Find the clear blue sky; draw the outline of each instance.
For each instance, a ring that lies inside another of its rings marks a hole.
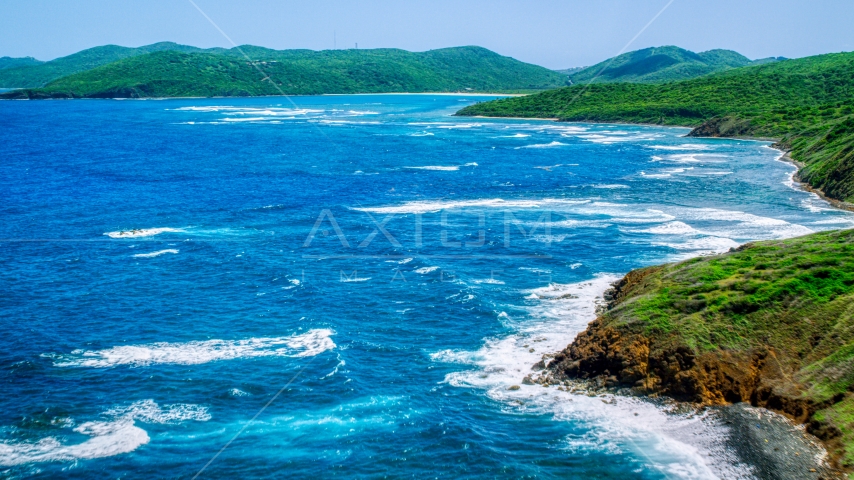
[[[508,56],[552,68],[589,65],[617,54],[670,0],[429,0],[366,0],[256,1],[194,0],[237,44],[253,44],[278,49],[295,48],[332,49],[334,34],[339,48],[352,47],[357,41],[360,48],[393,47],[416,51],[460,45],[479,45]],[[627,50],[670,44],[696,51],[719,48],[734,49],[751,58],[774,56],[799,57],[822,53],[854,50],[854,0],[675,0]],[[166,40],[203,47],[231,45],[187,0],[0,0],[0,56],[30,56],[47,60],[103,44],[138,46]]]

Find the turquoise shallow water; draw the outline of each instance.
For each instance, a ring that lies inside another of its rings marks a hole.
[[[725,250],[750,240],[786,237],[853,225],[851,216],[792,186],[792,168],[763,142],[683,138],[686,129],[450,117],[454,111],[482,97],[391,95],[245,99],[0,102],[0,219],[0,343],[0,372],[7,392],[0,400],[0,469],[6,477],[191,477],[207,466],[198,478],[307,477],[712,478],[734,472],[750,476],[749,467],[735,464],[720,442],[725,430],[638,400],[590,398],[530,385],[510,391],[543,355],[561,349],[592,319],[594,300],[617,276],[633,268]]]

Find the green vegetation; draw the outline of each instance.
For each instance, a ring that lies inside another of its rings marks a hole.
[[[205,50],[190,46],[182,45],[170,42],[161,42],[137,48],[132,48],[113,45],[100,46],[84,50],[71,55],[46,62],[38,62],[28,65],[17,65],[13,68],[0,70],[0,88],[33,88],[40,87],[55,79],[101,66],[126,58],[162,51],[201,52],[222,52],[226,49],[215,49]]]
[[[575,84],[626,82],[639,83],[661,83],[695,78],[713,73],[754,64],[751,60],[734,51],[719,49],[696,53],[674,46],[665,46],[644,49],[626,53],[592,66],[574,71],[565,71]],[[770,57],[757,62],[765,63],[777,60]]]
[[[0,70],[11,68],[30,66],[37,65],[44,63],[32,57],[28,57],[16,58],[6,56],[4,57],[0,57]]]
[[[661,84],[622,83],[577,85],[529,96],[476,104],[461,110],[458,115],[558,118],[563,121],[618,122],[698,127],[692,134],[699,136],[748,136],[780,139],[780,146],[791,150],[791,157],[804,164],[800,174],[802,179],[831,198],[854,202],[854,125],[852,121],[854,102],[854,53],[841,53],[768,63],[729,70],[695,79]]]
[[[293,94],[415,92],[451,92],[456,91],[491,92],[533,91],[557,87],[568,83],[566,76],[544,68],[524,63],[478,47],[449,48],[416,53],[396,49],[315,51],[307,50],[276,51],[259,47],[245,46],[240,49],[254,61],[249,61],[236,49],[215,53],[186,53],[174,51],[163,51],[128,58],[52,81],[42,88],[16,91],[4,94],[0,98],[80,98],[218,96],[243,96]]]
[[[792,395],[818,407],[812,419],[822,422],[835,432],[842,451],[836,453],[846,467],[854,467],[854,229],[814,234],[794,239],[751,243],[724,255],[693,259],[680,263],[651,268],[647,275],[630,287],[623,298],[604,317],[604,325],[617,327],[622,332],[637,332],[652,338],[654,342],[682,346],[698,356],[709,352],[735,354],[771,348],[777,363],[790,375]]]

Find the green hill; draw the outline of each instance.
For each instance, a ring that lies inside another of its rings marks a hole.
[[[460,111],[458,115],[558,118],[564,121],[623,122],[697,127],[692,136],[748,136],[780,139],[780,147],[791,149],[791,157],[804,164],[800,172],[802,179],[831,198],[854,202],[854,74],[854,53],[839,53],[776,62],[733,69],[690,80],[660,84],[621,83],[577,85],[528,96],[475,104]]]
[[[160,51],[178,51],[187,52],[204,51],[198,48],[169,42],[161,42],[137,48],[132,48],[113,45],[108,45],[91,48],[47,62],[43,62],[33,59],[35,63],[22,63],[0,70],[0,88],[31,88],[40,87],[55,79],[101,66],[122,59]],[[11,59],[20,61],[24,59]]]
[[[38,65],[44,63],[32,57],[26,57],[16,58],[5,56],[0,58],[0,70],[11,68],[23,67],[30,66]]]
[[[80,98],[218,96],[244,96],[294,94],[413,92],[451,92],[455,91],[494,92],[542,90],[568,84],[566,76],[541,67],[524,63],[478,47],[448,48],[419,53],[395,49],[314,51],[308,50],[291,50],[279,51],[245,45],[241,50],[254,60],[250,63],[236,49],[215,53],[186,53],[174,51],[164,51],[128,58],[52,81],[40,89],[19,90],[2,94],[0,98]]]
[[[729,69],[752,65],[752,61],[737,52],[719,49],[696,53],[674,46],[664,46],[644,49],[626,53],[575,72],[568,72],[574,84],[627,82],[642,83],[657,83],[689,79]],[[764,58],[763,62],[773,61]]]
[[[612,386],[624,386],[704,403],[749,402],[784,412],[808,426],[808,430],[827,442],[832,455],[846,468],[854,467],[854,230],[819,233],[788,240],[750,243],[724,255],[695,258],[684,262],[631,271],[608,296],[612,300],[600,317],[548,366],[557,381],[565,377],[595,379]]]

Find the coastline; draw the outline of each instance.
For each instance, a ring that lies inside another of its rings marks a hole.
[[[789,163],[797,167],[798,171],[793,174],[792,180],[797,187],[804,191],[815,194],[835,208],[842,210],[854,212],[854,203],[846,202],[829,197],[821,190],[810,185],[802,180],[799,176],[799,170],[804,167],[804,164],[792,158],[789,151],[784,149],[778,145],[780,138],[766,137],[734,136],[727,137],[698,135],[691,138],[696,138],[730,140],[741,140],[767,142],[773,142],[769,147],[781,152],[781,156],[777,159],[785,163]],[[683,128],[690,129],[693,127],[687,127],[656,124],[623,122],[598,122],[594,121],[584,122],[569,122],[563,121],[558,118],[520,117],[486,116],[482,115],[465,116],[471,118],[528,120],[545,121],[550,121],[562,123],[579,124],[583,123],[609,125],[633,125],[675,128]]]
[[[708,468],[721,478],[729,478],[737,473],[737,478],[773,478],[779,480],[844,480],[848,478],[831,460],[829,445],[806,430],[807,425],[774,410],[744,402],[710,405],[653,394],[641,393],[632,389],[611,385],[600,377],[588,379],[557,379],[549,369],[558,352],[545,353],[542,360],[531,367],[532,372],[520,381],[522,386],[554,388],[575,395],[598,398],[605,403],[615,404],[621,400],[639,399],[677,421],[686,414],[702,418],[700,424],[691,431],[669,431],[674,439],[698,449]],[[592,302],[598,312],[608,301],[608,290],[601,290]],[[747,467],[753,477],[743,477],[738,465]],[[554,400],[559,401],[556,394]]]
[[[797,167],[798,171],[794,172],[792,179],[794,183],[802,190],[816,195],[836,208],[842,210],[850,211],[854,212],[854,204],[831,198],[825,195],[823,191],[813,187],[800,179],[799,172],[802,167],[803,169],[804,164],[792,158],[788,151],[784,150],[777,146],[771,145],[770,147],[782,152],[782,154],[778,160],[785,163],[789,163]]]
[[[710,432],[725,425],[728,432],[725,443],[741,462],[753,468],[758,478],[774,478],[786,480],[808,479],[823,480],[848,478],[831,457],[830,452],[831,445],[806,431],[806,425],[777,411],[743,402],[709,406],[704,406],[688,401],[672,400],[679,406],[689,408],[697,408],[709,412],[713,418],[705,423]],[[736,139],[763,142],[775,142],[767,146],[781,153],[775,160],[795,166],[798,170],[792,173],[792,187],[816,195],[836,209],[854,212],[854,205],[827,197],[821,190],[814,188],[799,178],[798,172],[804,165],[791,157],[789,152],[778,145],[779,139],[748,137],[696,137],[705,138]],[[603,384],[592,384],[588,381],[570,381],[571,388],[589,392],[588,395],[612,394],[617,396],[632,397],[638,396],[653,401],[658,395],[650,396]],[[540,376],[532,375],[525,378],[522,383],[549,385],[561,385],[560,381],[550,377],[545,369],[550,361],[546,360],[532,367],[543,372]],[[473,118],[517,118],[521,120],[539,120],[560,121],[547,118],[499,117],[476,116]],[[613,122],[561,122],[566,123],[586,123],[609,124]],[[641,125],[636,123],[621,123],[627,125]],[[552,357],[561,352],[553,352]]]
[[[164,100],[187,99],[235,99],[258,98],[277,98],[327,96],[363,96],[386,95],[432,95],[455,96],[477,96],[492,97],[496,96],[507,97],[520,97],[531,95],[530,93],[496,93],[478,92],[474,93],[454,92],[382,92],[380,93],[333,93],[311,94],[290,94],[238,96],[188,96],[166,97],[120,97],[106,98],[84,97],[50,97],[34,99],[28,98],[0,98],[0,101],[29,100]],[[25,90],[22,88],[15,88],[13,89],[0,89],[0,93],[6,93],[16,90]],[[483,117],[486,118],[495,118],[493,117]]]

